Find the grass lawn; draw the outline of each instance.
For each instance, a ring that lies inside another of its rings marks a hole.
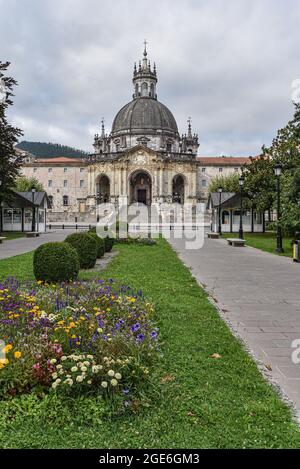
[[[272,388],[264,380],[253,361],[246,353],[221,319],[203,291],[166,242],[162,240],[157,246],[117,245],[120,253],[103,273],[97,274],[103,278],[113,278],[137,288],[141,288],[146,296],[155,303],[164,356],[157,369],[157,385],[150,392],[150,400],[145,396],[146,405],[134,414],[105,418],[92,424],[84,418],[84,405],[92,411],[96,404],[94,398],[79,399],[74,403],[59,402],[53,407],[50,400],[45,399],[41,404],[42,410],[32,408],[32,396],[15,399],[10,403],[0,403],[0,446],[7,448],[230,448],[236,447],[295,448],[300,446],[300,430],[292,420],[290,410],[282,402]],[[31,253],[8,260],[0,261],[0,275],[14,274],[21,279],[32,278]],[[65,408],[70,405],[69,419],[64,418]],[[82,274],[82,278],[90,278],[96,275],[90,272]],[[222,358],[211,358],[214,353],[220,354]]]
[[[292,257],[292,249],[291,242],[292,238],[287,238],[283,239],[283,243],[284,253],[282,254],[278,254],[275,252],[276,246],[276,234],[272,232],[268,232],[264,233],[244,233],[244,239],[246,239],[246,245],[257,248],[274,254],[287,256],[288,257]],[[223,238],[238,237],[238,233],[224,233],[222,236]]]
[[[6,237],[7,239],[6,241],[20,238],[25,237],[25,235],[24,233],[16,232],[1,232],[1,236]]]

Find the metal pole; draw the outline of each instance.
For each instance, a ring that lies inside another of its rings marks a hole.
[[[35,220],[36,216],[35,218],[35,204],[34,206],[35,198],[35,194],[36,193],[32,192],[32,196],[33,210],[32,225],[32,232],[35,232],[35,222],[36,224]]]
[[[277,243],[276,252],[281,253],[285,252],[284,251],[282,245],[282,235],[280,223],[281,212],[280,201],[280,176],[277,176],[277,233],[276,235],[277,239]]]
[[[221,197],[222,193],[220,191],[219,193],[219,208],[218,212],[219,218],[219,227],[218,231],[220,235],[222,234],[221,219]]]
[[[240,189],[241,202],[240,209],[240,221],[239,234],[239,238],[242,239],[243,239],[243,187],[241,184]]]

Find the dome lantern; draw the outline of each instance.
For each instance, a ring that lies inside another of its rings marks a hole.
[[[136,99],[142,97],[146,97],[154,99],[157,99],[156,88],[157,78],[156,73],[156,69],[155,64],[153,70],[151,68],[150,62],[147,57],[147,51],[146,47],[148,42],[145,39],[144,44],[143,60],[139,62],[139,66],[138,70],[134,69],[133,79],[134,91],[133,98]]]

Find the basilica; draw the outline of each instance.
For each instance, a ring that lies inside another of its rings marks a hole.
[[[110,135],[106,135],[103,121],[101,134],[95,136],[94,148],[96,152],[89,159],[89,193],[96,194],[98,202],[110,201],[130,204],[137,202],[149,205],[153,203],[174,202],[195,204],[197,200],[197,151],[199,146],[197,134],[192,134],[190,119],[187,134],[180,136],[175,118],[170,110],[158,100],[157,91],[158,76],[155,64],[151,67],[145,44],[143,57],[138,66],[134,64],[133,77],[133,91],[132,100],[120,109],[114,119]]]
[[[132,82],[133,86],[132,100],[120,109],[113,121],[111,132],[106,134],[103,120],[100,134],[95,135],[94,152],[85,158],[71,158],[65,157],[43,158],[28,154],[24,156],[23,174],[27,177],[35,177],[41,182],[48,195],[50,206],[48,221],[72,221],[76,220],[94,222],[97,215],[97,208],[103,201],[121,205],[126,204],[139,203],[147,205],[177,203],[194,205],[199,202],[207,203],[210,180],[216,176],[225,176],[234,172],[240,172],[243,165],[250,161],[248,157],[202,157],[197,155],[199,144],[197,134],[192,133],[191,120],[188,119],[187,132],[180,135],[175,118],[170,110],[158,100],[157,87],[158,78],[155,64],[150,65],[145,42],[142,61],[134,65]]]

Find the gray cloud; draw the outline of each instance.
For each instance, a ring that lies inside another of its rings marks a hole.
[[[117,0],[113,2],[98,0],[0,0],[0,59],[12,61],[11,72],[19,82],[14,105],[9,118],[24,129],[26,140],[53,141],[76,146],[91,151],[94,131],[98,131],[101,117],[105,117],[108,130],[117,111],[131,99],[132,91],[131,83],[133,62],[141,58],[144,36],[149,40],[149,59],[157,62],[158,76],[158,98],[174,112],[181,133],[185,131],[187,116],[192,117],[194,131],[199,133],[201,145],[199,153],[205,155],[231,154],[236,155],[258,154],[262,144],[269,144],[278,129],[283,126],[292,115],[291,82],[299,76],[300,51],[298,42],[300,14],[300,3],[296,0],[210,0],[165,0],[149,2],[142,0]]]

